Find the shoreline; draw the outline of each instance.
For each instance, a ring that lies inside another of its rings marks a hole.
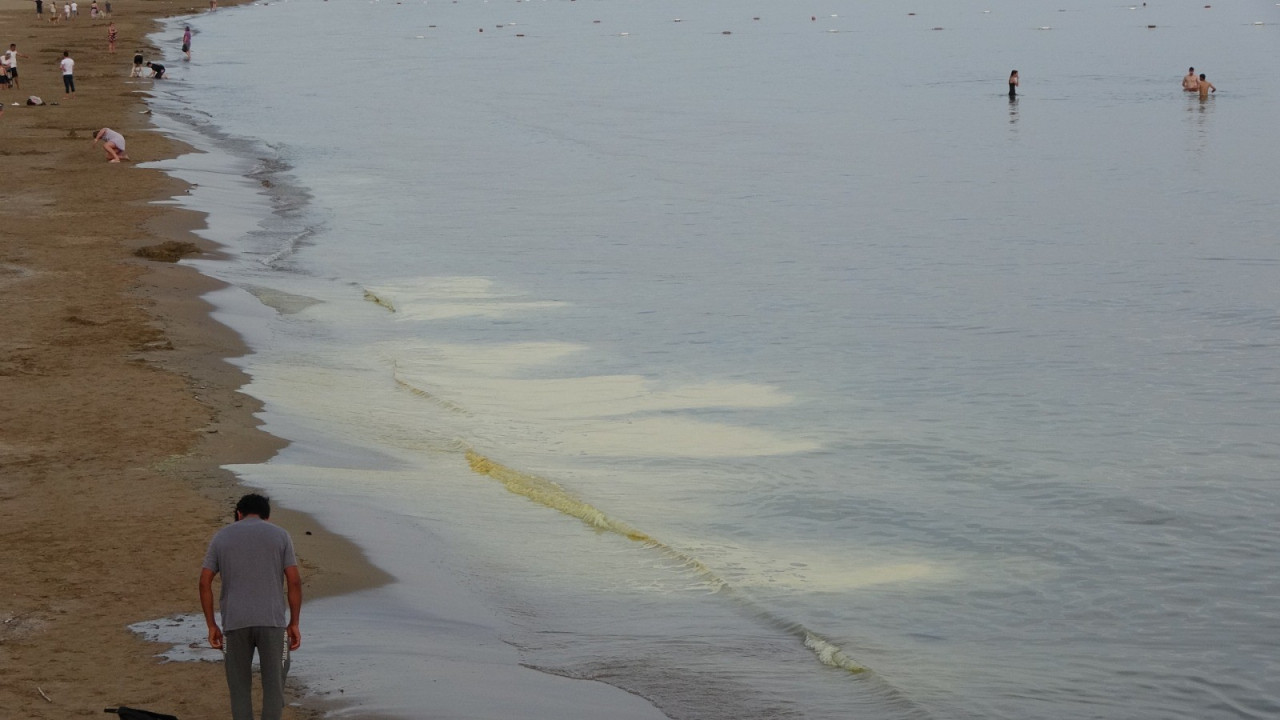
[[[196,582],[205,546],[245,487],[222,464],[264,462],[285,444],[259,428],[257,401],[239,392],[247,377],[227,359],[247,352],[241,337],[212,318],[204,294],[223,285],[188,266],[136,258],[133,251],[168,241],[192,243],[208,256],[221,250],[192,233],[205,222],[200,213],[155,203],[181,193],[185,185],[159,170],[109,164],[99,148],[89,147],[94,129],[107,125],[125,134],[133,163],[176,157],[186,149],[150,123],[144,92],[125,85],[134,48],[146,49],[162,18],[203,11],[153,2],[115,14],[117,52],[106,52],[107,18],[91,19],[85,2],[77,19],[65,23],[38,22],[31,0],[0,0],[7,35],[1,41],[18,45],[21,89],[0,90],[0,153],[8,158],[6,201],[0,207],[0,301],[7,309],[0,323],[0,464],[0,495],[5,518],[0,534],[0,674],[0,705],[23,717],[50,718],[100,714],[103,707],[124,704],[187,717],[213,717],[227,713],[225,682],[217,663],[165,662],[156,656],[165,646],[145,641],[127,629],[132,623],[199,611]],[[390,577],[370,564],[359,548],[300,513],[274,507],[273,519],[293,534],[308,600],[384,584]],[[318,718],[324,701],[292,683],[288,718]],[[56,62],[64,49],[76,60],[77,97],[65,98]],[[40,95],[46,106],[12,105]]]

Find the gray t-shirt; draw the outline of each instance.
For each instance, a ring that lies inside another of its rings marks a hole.
[[[224,632],[252,626],[287,627],[287,604],[284,589],[284,570],[297,564],[290,536],[285,530],[255,516],[250,516],[225,527],[216,533],[210,544],[203,563],[204,568],[221,575],[222,583],[219,604]]]

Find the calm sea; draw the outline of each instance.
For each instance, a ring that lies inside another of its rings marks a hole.
[[[231,258],[192,263],[231,285],[210,298],[253,350],[241,359],[268,430],[293,443],[267,464],[234,467],[242,479],[355,540],[399,582],[376,591],[309,603],[294,675],[354,712],[406,718],[671,718],[681,720],[964,718],[1253,719],[1280,715],[1280,486],[1280,260],[1276,200],[1279,9],[1272,3],[1019,1],[535,0],[529,2],[292,0],[196,15],[192,62],[177,53],[181,22],[161,35],[171,75],[151,101],[161,127],[204,151],[159,164],[197,187],[174,202],[210,213],[205,236],[226,246]],[[1206,101],[1179,89],[1190,64],[1219,88]],[[1005,78],[1017,68],[1022,94],[1008,99]]]

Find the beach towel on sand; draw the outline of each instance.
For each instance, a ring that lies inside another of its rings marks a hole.
[[[122,720],[179,720],[176,716],[123,706],[115,708],[105,708],[104,712],[118,714]]]

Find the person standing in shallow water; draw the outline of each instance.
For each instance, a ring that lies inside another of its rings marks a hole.
[[[1190,67],[1187,75],[1183,77],[1182,84],[1183,90],[1187,92],[1196,92],[1198,89],[1198,80],[1196,76],[1194,67]]]
[[[191,47],[192,34],[189,26],[186,26],[184,32],[182,39],[182,51],[185,56],[185,60],[189,61],[191,58],[190,46]]]
[[[1019,84],[1019,75],[1017,70],[1015,69],[1010,74],[1008,82],[1008,94],[1010,98],[1016,97]]]
[[[1202,100],[1208,98],[1210,91],[1216,93],[1216,87],[1206,79],[1206,74],[1200,73],[1198,81],[1198,88],[1199,96]]]

